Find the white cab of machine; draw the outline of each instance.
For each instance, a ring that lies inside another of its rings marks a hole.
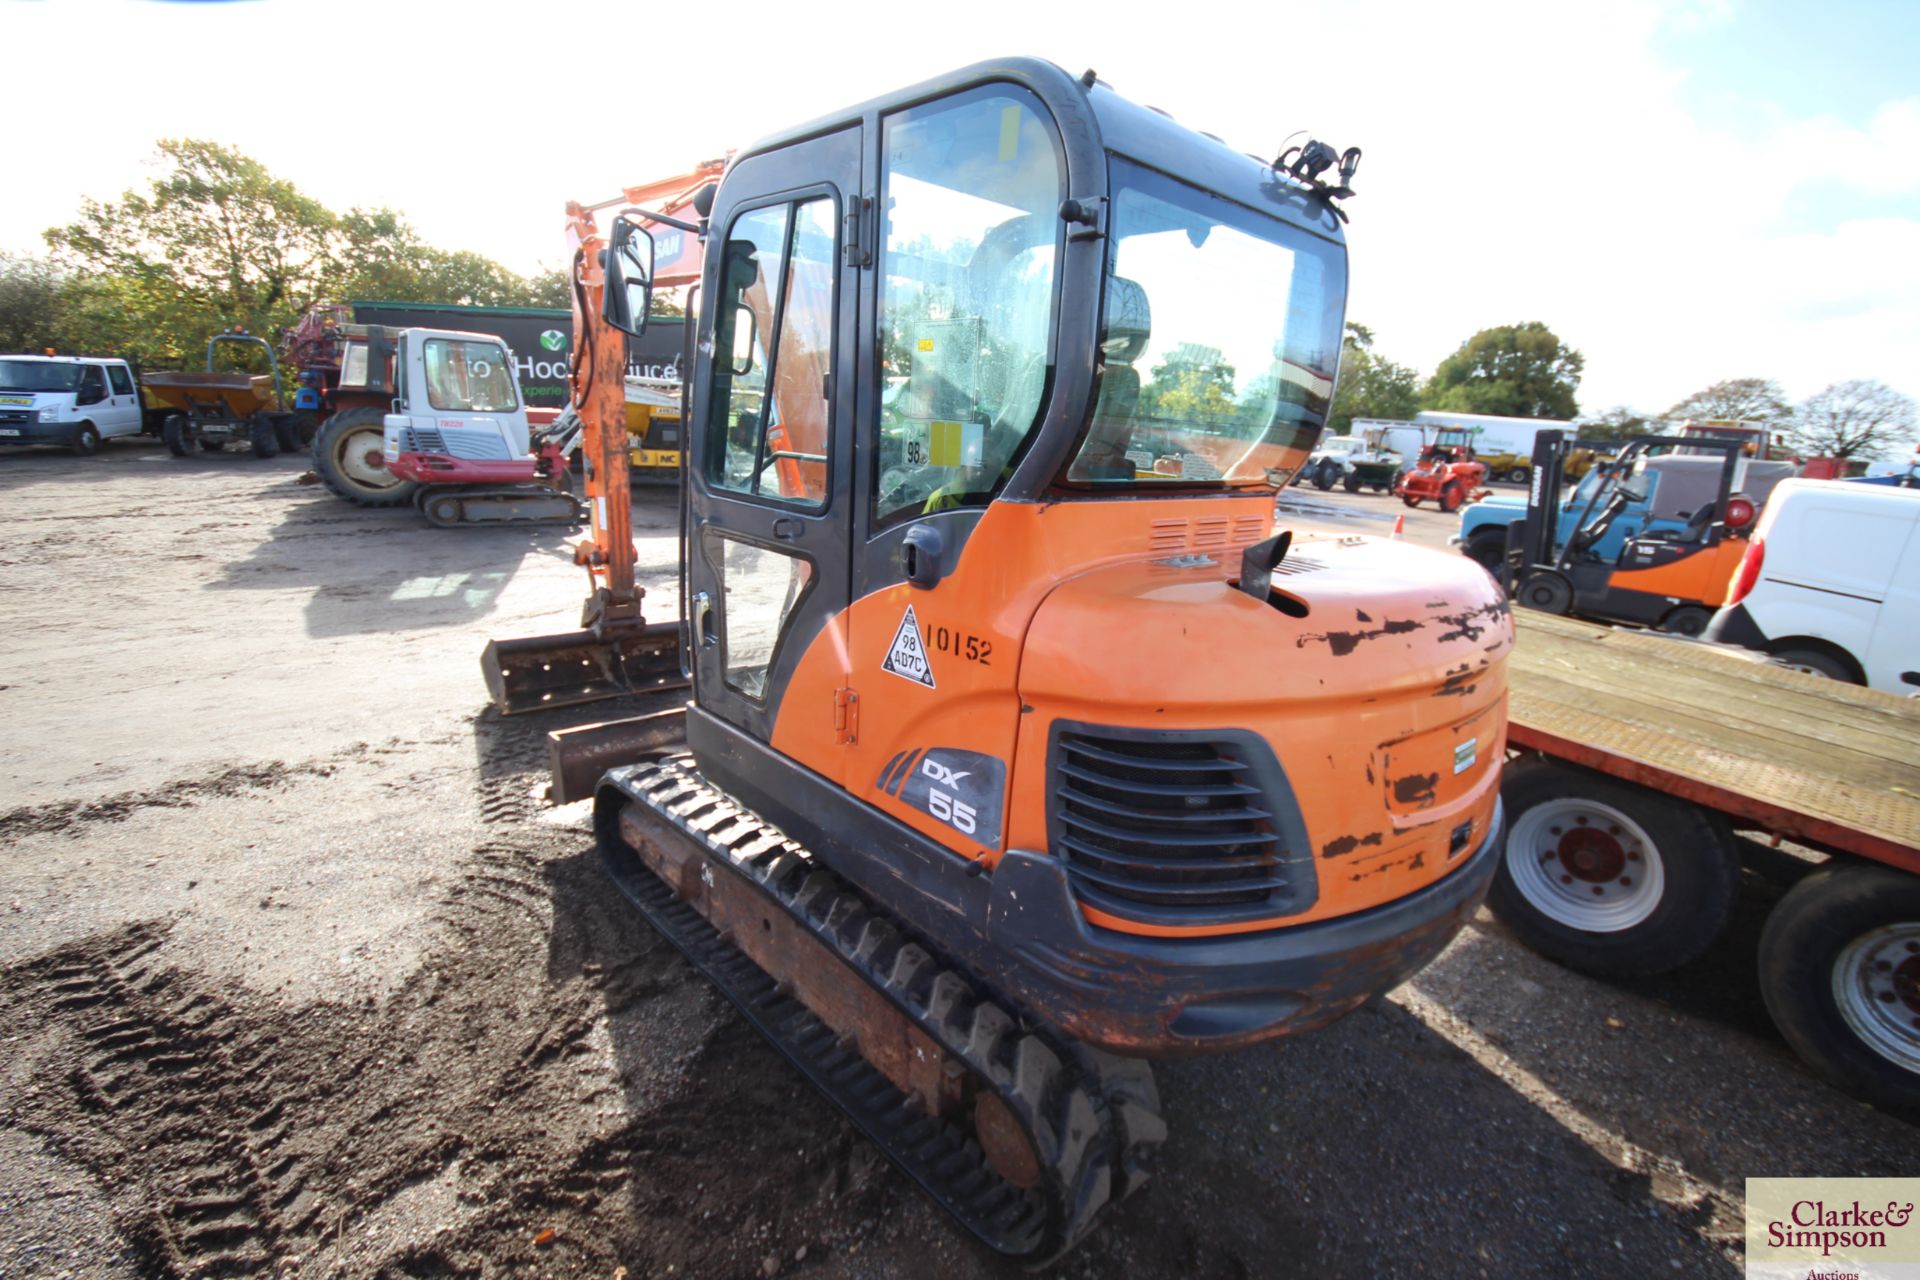
[[[404,454],[444,457],[459,463],[509,462],[526,459],[530,446],[529,424],[512,353],[494,336],[464,332],[410,329],[401,335],[395,355],[396,394],[392,411],[384,416],[384,456],[390,467]]]
[[[1778,484],[1766,505],[1735,583],[1735,599],[1717,614],[1709,636],[1794,660],[1814,656],[1806,665],[1820,671],[1836,657],[1852,670],[1837,674],[1889,692],[1912,695],[1920,681],[1920,531],[1920,490],[1794,478]]]
[[[0,442],[66,444],[82,424],[90,424],[101,439],[128,436],[142,431],[142,410],[139,392],[129,365],[121,359],[28,355],[0,355]]]

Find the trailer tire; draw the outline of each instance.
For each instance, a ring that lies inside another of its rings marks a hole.
[[[188,420],[184,415],[176,413],[167,416],[163,422],[161,430],[162,439],[169,453],[176,457],[189,456],[193,451],[195,442],[194,437],[196,433],[192,431]]]
[[[251,451],[256,458],[268,459],[278,456],[280,449],[277,428],[272,419],[263,412],[256,412],[248,422],[248,435]]]
[[[1603,978],[1643,977],[1666,972],[1700,957],[1722,933],[1731,915],[1741,876],[1737,848],[1723,822],[1690,804],[1592,772],[1529,757],[1509,764],[1501,789],[1509,820],[1507,843],[1487,900],[1497,917],[1532,949],[1576,971]]]
[[[366,459],[384,445],[383,413],[375,407],[360,407],[333,414],[315,436],[312,455],[315,470],[326,487],[342,499],[363,507],[390,507],[410,504],[420,486],[415,482],[396,479],[382,467],[375,469]]]
[[[1357,494],[1362,490],[1362,480],[1356,472],[1347,472],[1342,479],[1342,486],[1347,493]]]
[[[1828,865],[1803,878],[1775,907],[1764,926],[1758,955],[1761,992],[1774,1023],[1799,1056],[1831,1083],[1878,1106],[1920,1110],[1920,877],[1885,866],[1848,862]]]

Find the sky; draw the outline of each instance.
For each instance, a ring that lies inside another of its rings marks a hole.
[[[1920,395],[1920,0],[1603,0],[1448,0],[1061,5],[972,0],[966,6],[833,8],[737,1],[707,5],[309,0],[0,0],[0,47],[11,49],[0,250],[37,251],[42,229],[69,221],[84,197],[110,198],[151,178],[156,138],[207,137],[244,150],[330,207],[391,205],[440,247],[473,249],[524,272],[562,263],[564,201],[598,201],[817,115],[983,58],[1025,53],[1098,74],[1118,91],[1253,153],[1273,156],[1295,131],[1365,150],[1350,211],[1351,317],[1373,328],[1380,353],[1425,373],[1480,327],[1540,319],[1587,356],[1581,408],[1661,411],[1710,382],[1742,376],[1775,377],[1796,400],[1844,378],[1875,378]]]

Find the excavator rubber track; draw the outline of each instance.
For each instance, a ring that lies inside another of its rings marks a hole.
[[[1055,1259],[1088,1233],[1101,1212],[1145,1183],[1147,1162],[1166,1133],[1150,1068],[1056,1036],[983,993],[985,987],[940,958],[792,840],[703,780],[690,756],[675,754],[611,771],[596,797],[595,833],[614,881],[641,913],[729,998],[762,1034],[963,1227],[996,1253],[1032,1268]]]
[[[461,486],[425,486],[415,495],[415,505],[431,525],[442,528],[493,525],[576,527],[587,522],[588,506],[575,495],[559,490],[527,486]]]

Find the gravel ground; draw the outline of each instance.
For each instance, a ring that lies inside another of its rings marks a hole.
[[[584,587],[559,535],[427,529],[410,511],[359,512],[300,482],[298,459],[170,458],[156,446],[113,444],[99,458],[0,454],[0,1035],[0,1277],[197,1275],[994,1276],[1006,1271],[959,1235],[607,892],[577,807],[552,811],[540,799],[548,728],[646,709],[637,701],[501,722],[485,707],[476,661],[485,639],[570,628]],[[1157,1068],[1171,1132],[1153,1184],[1054,1270],[1057,1275],[1585,1276],[1738,1275],[1743,1177],[1784,1174],[1909,1174],[1920,1167],[1920,1133],[1815,1081],[1773,1033],[1753,987],[1751,952],[1777,884],[1753,878],[1732,931],[1702,962],[1660,981],[1609,987],[1561,971],[1521,948],[1484,914],[1418,979],[1337,1025],[1291,1042]],[[654,494],[636,516],[656,616],[673,611],[671,500]],[[1399,503],[1293,491],[1284,518],[1384,533]],[[1453,521],[1419,510],[1404,536],[1442,546]]]

